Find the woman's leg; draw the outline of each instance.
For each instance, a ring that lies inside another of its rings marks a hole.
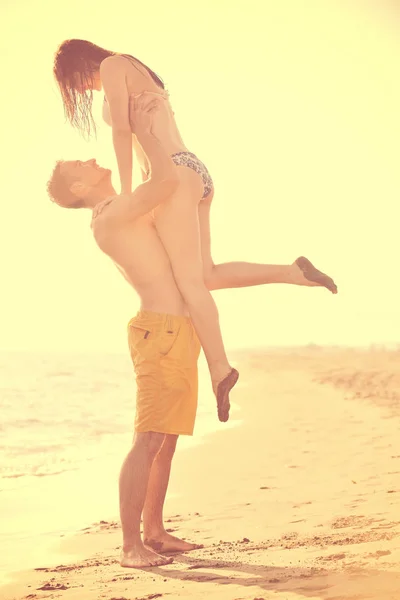
[[[198,208],[204,279],[208,290],[248,287],[269,284],[281,283],[312,287],[327,287],[331,292],[336,293],[337,289],[332,279],[315,269],[311,278],[306,278],[307,270],[301,268],[302,263],[300,259],[289,265],[277,265],[242,262],[233,262],[218,264],[214,264],[211,255],[210,214],[212,195],[200,203]]]
[[[213,265],[208,273],[205,274],[205,278],[206,284],[209,290],[227,289],[256,286],[268,284],[290,284],[299,286],[314,287],[325,287],[334,294],[337,293],[337,287],[331,278],[313,267],[310,262],[309,266],[311,277],[306,277],[307,269],[302,270],[300,259],[297,259],[293,264],[287,265],[280,265],[264,264],[241,262],[232,262]]]
[[[230,367],[225,351],[220,328],[218,311],[214,301],[204,282],[198,210],[198,205],[202,196],[203,186],[201,179],[195,172],[185,167],[177,167],[180,171],[181,183],[176,193],[169,199],[158,206],[154,211],[156,229],[169,257],[177,285],[187,305],[192,320],[206,357],[210,371],[214,391],[217,396],[220,420],[227,420],[229,408],[229,390],[237,381],[237,372]]]

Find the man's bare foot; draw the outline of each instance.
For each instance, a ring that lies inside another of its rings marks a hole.
[[[325,287],[334,294],[338,293],[337,287],[333,280],[327,275],[316,269],[312,263],[305,257],[302,256],[297,258],[294,264],[301,270],[301,275],[299,272],[299,281],[295,281],[298,285],[317,286],[321,286]]]
[[[173,562],[173,558],[167,558],[158,554],[143,545],[128,551],[121,550],[120,564],[122,567],[137,568],[146,568],[166,565]]]
[[[144,538],[144,545],[162,554],[173,554],[185,552],[203,548],[203,545],[191,543],[171,535],[165,531],[160,535],[156,536],[153,538]]]
[[[236,369],[232,368],[228,374],[221,380],[217,383],[213,385],[213,389],[217,399],[218,418],[222,422],[228,421],[229,417],[230,403],[229,398],[229,394],[231,390],[237,382],[239,377],[239,373]]]

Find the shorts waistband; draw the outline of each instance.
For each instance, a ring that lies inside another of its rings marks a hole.
[[[131,323],[136,320],[140,319],[152,321],[158,324],[167,324],[168,326],[172,325],[191,324],[192,322],[190,317],[182,315],[176,315],[164,313],[159,313],[151,311],[143,310],[139,310],[137,314],[128,322]]]

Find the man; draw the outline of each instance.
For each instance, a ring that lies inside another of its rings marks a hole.
[[[87,207],[93,210],[92,228],[95,239],[101,250],[110,256],[141,299],[141,311],[129,322],[128,329],[129,347],[136,371],[137,389],[137,404],[133,445],[124,462],[120,476],[120,510],[123,535],[121,566],[139,568],[166,564],[173,561],[153,551],[169,552],[190,550],[199,547],[169,535],[164,528],[162,515],[172,460],[179,435],[192,435],[197,405],[197,361],[200,350],[200,345],[175,282],[168,258],[160,241],[149,213],[157,202],[167,199],[174,191],[178,183],[175,166],[151,132],[152,116],[157,109],[157,102],[151,101],[144,94],[137,102],[131,114],[132,128],[140,140],[151,164],[151,178],[137,188],[133,194],[117,196],[111,184],[111,171],[97,166],[95,161],[66,161],[57,164],[48,185],[49,195],[60,205],[68,208]],[[140,534],[140,522],[143,511],[144,540]]]
[[[200,350],[200,344],[188,315],[187,308],[177,287],[168,257],[157,233],[151,211],[171,196],[178,185],[176,167],[152,132],[152,118],[159,104],[152,94],[145,95],[130,101],[130,118],[132,130],[138,138],[151,165],[151,177],[131,194],[117,196],[111,182],[111,171],[98,166],[95,160],[58,162],[48,184],[49,196],[59,205],[68,208],[86,207],[93,211],[92,231],[99,248],[110,257],[141,298],[141,310],[128,324],[129,347],[136,373],[137,398],[134,441],[121,469],[120,480],[120,510],[123,535],[121,566],[137,568],[167,564],[172,560],[157,553],[180,552],[200,547],[167,534],[163,524],[163,508],[167,490],[172,460],[179,435],[192,435],[197,407],[197,361]],[[303,285],[315,285],[296,274],[299,267],[292,268],[284,267],[288,282]],[[210,288],[241,287],[239,280],[228,285],[227,277],[222,272],[220,281],[209,281]],[[258,283],[269,283],[265,264],[265,273]],[[140,533],[140,521],[143,512],[143,542]],[[280,273],[274,275],[277,281],[285,282]]]

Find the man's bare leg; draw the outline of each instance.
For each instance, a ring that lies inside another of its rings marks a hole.
[[[236,288],[257,286],[268,284],[288,284],[311,287],[325,287],[335,295],[337,292],[337,288],[333,280],[328,276],[315,268],[310,261],[303,257],[299,257],[292,265],[280,265],[262,264],[243,262],[231,262],[208,266],[205,276],[207,287],[211,290]]]
[[[120,476],[120,512],[123,535],[123,545],[121,553],[121,566],[125,567],[140,568],[169,564],[172,560],[161,556],[144,546],[140,533],[140,522],[147,491],[150,473],[154,459],[161,446],[165,434],[150,432],[135,434],[134,443],[123,464]]]
[[[178,436],[172,435],[166,435],[161,447],[152,464],[143,513],[143,528],[144,532],[143,539],[144,544],[154,550],[163,554],[168,553],[177,553],[201,548],[203,546],[187,542],[168,533],[165,529],[163,521],[163,509],[170,476],[171,465],[175,450]]]

